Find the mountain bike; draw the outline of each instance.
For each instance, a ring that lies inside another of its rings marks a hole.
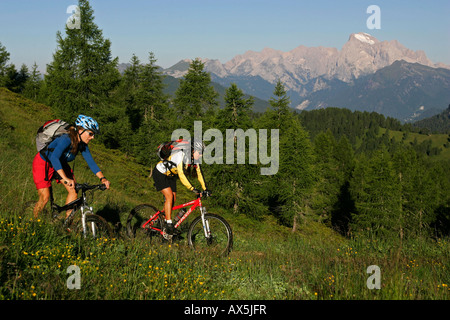
[[[111,238],[113,234],[108,222],[102,217],[93,213],[93,208],[88,203],[87,191],[92,190],[105,190],[107,185],[101,184],[97,185],[81,184],[75,183],[75,191],[81,191],[81,196],[75,200],[62,206],[57,205],[54,200],[52,187],[50,187],[50,198],[51,218],[53,222],[60,222],[66,231],[73,231],[76,233],[81,233],[84,238]],[[35,202],[28,202],[26,206],[27,210],[33,210]],[[64,218],[67,210],[72,210],[70,214],[67,218]],[[60,217],[63,213],[64,217]],[[82,213],[79,216],[78,213]]]
[[[187,237],[188,245],[195,250],[208,252],[220,255],[227,255],[231,251],[233,243],[233,235],[232,230],[228,222],[222,217],[216,214],[208,213],[202,202],[202,197],[210,196],[207,192],[202,192],[197,195],[197,199],[174,207],[172,209],[172,215],[178,210],[184,210],[184,215],[177,214],[179,218],[174,218],[175,222],[175,235],[168,234],[165,230],[166,224],[164,210],[159,210],[154,206],[150,204],[141,204],[132,209],[127,219],[127,225],[126,229],[128,237],[135,239],[157,239],[161,241],[171,241],[181,236],[181,225],[196,208],[200,208],[200,215],[193,219],[188,228],[187,233]]]

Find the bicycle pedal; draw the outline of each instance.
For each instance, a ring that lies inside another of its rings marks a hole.
[[[173,236],[174,235],[171,235],[165,232],[163,232],[163,235],[164,239],[169,240],[169,241],[172,240]]]

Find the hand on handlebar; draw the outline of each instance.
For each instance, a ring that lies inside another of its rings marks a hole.
[[[75,188],[75,184],[74,180],[70,179],[66,178],[68,179],[63,179],[63,183],[69,187],[70,188]]]
[[[101,180],[103,181],[103,184],[107,190],[108,189],[110,188],[110,183],[107,179],[103,179],[105,180]],[[104,190],[103,188],[102,190]]]
[[[194,188],[193,190],[192,188],[192,192],[193,192],[198,195],[196,196],[203,197],[207,197],[211,196],[212,192],[211,191],[207,189],[203,191],[197,190],[199,189]]]

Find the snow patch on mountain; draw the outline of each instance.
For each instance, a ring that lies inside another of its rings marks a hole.
[[[366,33],[359,33],[354,35],[355,38],[362,42],[367,43],[371,45],[375,44],[375,42],[372,38],[371,40],[371,35],[370,35]]]

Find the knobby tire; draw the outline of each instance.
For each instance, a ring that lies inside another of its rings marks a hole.
[[[212,213],[207,213],[204,217],[209,223],[211,234],[209,238],[205,237],[202,220],[201,216],[196,217],[192,222],[189,228],[187,237],[189,245],[192,248],[197,251],[203,251],[219,255],[228,255],[232,249],[233,243],[233,236],[231,227],[223,217]]]

